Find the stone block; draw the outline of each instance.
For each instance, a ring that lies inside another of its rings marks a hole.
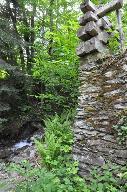
[[[123,158],[127,159],[127,150],[116,150],[116,156],[120,158]]]
[[[107,51],[105,55],[105,52],[101,53],[100,52],[96,53],[98,52],[92,53],[90,56],[89,54],[84,57],[81,57],[80,60],[80,66],[90,63],[95,62],[97,67],[99,64],[100,66],[100,62],[103,58],[103,61],[105,57],[107,57],[111,56],[111,55],[108,49],[105,51]]]
[[[97,21],[97,22],[98,28],[99,26],[102,30],[106,29],[107,30],[112,28],[112,25],[108,18],[108,16],[107,18],[106,16],[102,18]]]
[[[100,30],[99,29],[97,25],[94,21],[91,21],[89,22],[84,26],[79,29],[77,34],[78,38],[82,39],[84,41],[88,40],[89,38],[90,40],[90,36],[95,37],[93,36],[97,36]]]
[[[110,2],[103,6],[102,6],[96,10],[96,14],[100,17],[102,17],[106,15],[106,14],[119,9],[122,8],[123,4],[123,0],[114,0]],[[85,11],[85,8],[84,9]]]
[[[97,35],[98,35],[99,31],[99,29],[97,25],[94,21],[91,21],[87,23],[85,27],[86,29],[86,31],[89,35],[93,37]]]
[[[105,44],[107,44],[110,36],[106,31],[103,31],[99,33],[97,37],[98,37],[99,40]]]
[[[89,11],[95,11],[96,10],[96,6],[91,2],[92,1],[86,0],[86,2],[82,3],[80,6],[81,11],[84,13],[88,12]]]
[[[102,22],[104,29],[108,29],[112,28],[112,24],[107,16],[105,16],[102,18]]]
[[[95,22],[99,19],[96,14],[95,15],[92,11],[88,11],[84,16],[80,17],[79,22],[80,25],[83,26],[88,22],[92,21],[96,21]]]
[[[81,27],[78,31],[77,34],[78,38],[79,38],[84,41],[85,41],[91,38],[89,34],[86,32],[86,28],[85,27]]]
[[[101,53],[105,51],[106,50],[106,46],[104,46],[102,42],[96,37],[94,37],[89,40],[85,42],[81,42],[79,46],[77,47],[76,51],[78,56],[81,57],[90,53],[95,52],[99,52]]]

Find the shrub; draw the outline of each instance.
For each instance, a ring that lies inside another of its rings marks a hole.
[[[91,191],[92,192],[125,192],[127,191],[126,175],[127,167],[125,166],[122,167],[114,164],[108,163],[101,167],[102,168],[98,167],[94,168],[94,169],[91,173],[89,180],[90,181],[89,186],[89,188]]]

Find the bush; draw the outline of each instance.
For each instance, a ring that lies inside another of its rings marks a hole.
[[[42,108],[45,113],[50,113],[55,114],[54,112],[61,114],[63,113],[63,109],[66,110],[72,108],[74,108],[77,103],[78,90],[79,84],[78,76],[79,76],[78,68],[79,66],[79,62],[75,52],[75,48],[77,45],[77,38],[75,34],[78,28],[77,17],[77,15],[73,15],[68,18],[66,22],[61,25],[59,30],[54,30],[53,34],[49,32],[47,32],[45,37],[48,41],[49,40],[51,35],[53,36],[53,51],[52,55],[49,55],[47,51],[47,46],[43,46],[42,44],[37,44],[36,47],[36,57],[35,59],[36,61],[33,68],[33,76],[35,80],[37,80],[38,83],[40,87],[40,91],[35,93],[35,96],[40,99]]]
[[[71,154],[73,141],[73,135],[71,127],[71,121],[69,120],[69,116],[66,116],[66,118],[60,117],[57,115],[51,119],[48,119],[45,123],[46,125],[45,140],[44,142],[36,141],[37,148],[41,157],[43,167],[44,166],[50,171],[51,171],[59,178],[60,182],[59,189],[58,191],[61,192],[68,191],[68,192],[89,191],[82,178],[79,177],[77,173],[78,171],[78,163],[73,161],[72,158]]]
[[[108,163],[101,167],[102,168],[98,167],[94,168],[94,169],[91,173],[89,180],[89,188],[91,192],[122,192],[126,192],[127,190],[126,175],[127,167],[125,166],[122,167],[114,164]]]

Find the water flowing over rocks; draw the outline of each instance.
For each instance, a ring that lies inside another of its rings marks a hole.
[[[14,189],[14,185],[12,187],[11,182],[12,180],[14,184],[14,179],[15,180],[20,180],[21,178],[21,176],[17,173],[15,172],[9,173],[6,171],[7,167],[10,163],[14,163],[19,164],[23,161],[26,160],[30,162],[33,166],[36,166],[36,164],[38,157],[36,150],[36,148],[34,144],[34,139],[42,139],[44,135],[45,134],[41,131],[36,131],[31,137],[27,139],[21,140],[19,142],[15,143],[11,146],[10,147],[4,146],[5,147],[1,146],[0,149],[0,184],[2,183],[6,183],[6,185],[2,190],[0,187],[0,192],[7,192],[12,191],[13,187]]]

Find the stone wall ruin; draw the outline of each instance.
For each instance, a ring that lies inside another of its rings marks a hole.
[[[108,51],[107,46],[108,41],[110,34],[104,29],[108,29],[112,26],[106,15],[105,17],[106,13],[122,8],[122,0],[115,0],[102,7],[97,9],[97,7],[89,1],[87,1],[81,4],[81,9],[84,14],[79,20],[80,28],[77,35],[81,40],[80,44],[77,49],[77,54],[80,58],[80,82],[81,82],[79,90],[80,93],[78,105],[76,119],[75,117],[74,129],[75,141],[73,151],[74,159],[79,161],[79,167],[81,176],[87,175],[92,167],[97,165],[101,166],[108,161],[121,165],[125,165],[127,161],[127,141],[123,144],[119,144],[116,133],[113,128],[113,125],[116,125],[119,121],[118,114],[123,115],[127,112],[127,52],[120,56],[116,57],[111,56]]]

